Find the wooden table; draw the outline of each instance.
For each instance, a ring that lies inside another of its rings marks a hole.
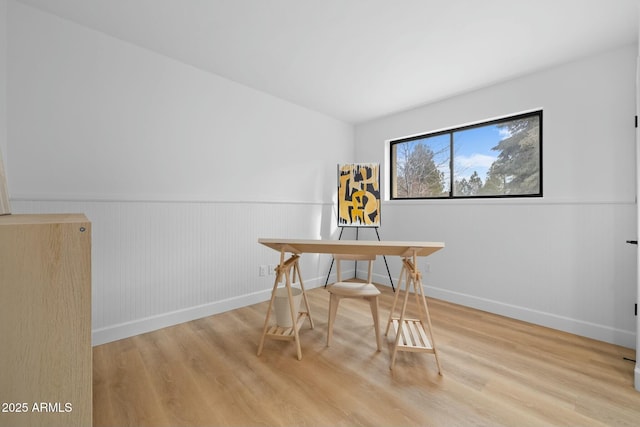
[[[280,252],[280,262],[276,270],[276,276],[260,342],[258,349],[258,356],[262,353],[265,338],[294,340],[296,342],[298,361],[302,358],[298,331],[307,316],[313,328],[309,305],[299,269],[298,260],[301,254],[308,253],[382,255],[402,257],[402,266],[398,287],[390,313],[385,335],[393,324],[396,334],[390,367],[393,370],[397,351],[429,352],[435,355],[439,373],[441,369],[436,350],[428,308],[422,284],[422,276],[417,266],[417,257],[429,255],[445,247],[443,242],[391,241],[331,240],[313,240],[262,238],[257,242]],[[286,329],[268,325],[277,286],[283,278],[288,291],[293,327]],[[291,285],[297,275],[299,279],[306,310],[294,313]],[[413,287],[421,314],[421,318],[407,318],[406,309],[411,285]],[[394,315],[403,281],[405,285],[403,302],[399,316]],[[293,254],[286,260],[285,253]]]

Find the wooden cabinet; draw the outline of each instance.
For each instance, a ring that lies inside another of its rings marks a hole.
[[[91,336],[91,224],[83,214],[47,214],[43,215],[12,215],[0,216],[0,406],[0,426],[90,426],[92,422],[92,359]]]

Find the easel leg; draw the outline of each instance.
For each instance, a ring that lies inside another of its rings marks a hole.
[[[390,271],[387,260],[385,255],[383,255],[383,258],[393,292],[396,291]],[[328,282],[332,269],[334,262],[333,258],[330,265],[329,271],[326,278],[324,287],[326,288],[328,286]],[[374,227],[378,241],[381,241],[380,236],[378,231],[378,227]],[[342,235],[345,227],[341,227],[341,229],[338,240],[341,240]],[[358,240],[359,234],[359,228],[361,227],[356,227],[356,240]],[[357,275],[357,260],[355,266],[356,270]]]
[[[324,287],[326,288],[328,284],[328,282],[333,265],[335,260],[332,258],[329,270],[326,278]],[[342,234],[344,230],[344,227],[341,227],[341,229],[338,240],[341,240]]]
[[[393,292],[395,292],[396,291],[389,268],[387,261],[386,256],[383,255],[383,259],[385,263],[386,268],[388,275],[392,288]],[[378,227],[375,227],[376,234],[379,242],[380,241],[381,241],[378,231]]]

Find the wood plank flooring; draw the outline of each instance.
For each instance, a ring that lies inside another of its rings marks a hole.
[[[444,376],[438,376],[433,354],[399,352],[393,372],[389,368],[393,332],[383,339],[383,352],[377,352],[369,305],[365,301],[341,300],[331,347],[326,347],[328,294],[322,287],[308,292],[315,329],[310,330],[308,320],[300,331],[303,359],[297,361],[294,342],[267,340],[260,358],[256,354],[268,302],[262,303],[95,347],[94,351],[93,410],[95,426],[573,426],[640,426],[640,393],[633,389],[633,368],[635,351],[437,300],[428,301]],[[380,308],[383,334],[393,297],[391,290],[381,286]]]

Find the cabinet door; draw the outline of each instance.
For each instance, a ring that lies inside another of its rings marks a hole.
[[[0,225],[0,403],[0,425],[22,426],[29,425],[68,426],[92,424],[91,301],[91,253],[91,231],[89,222],[41,223]]]

